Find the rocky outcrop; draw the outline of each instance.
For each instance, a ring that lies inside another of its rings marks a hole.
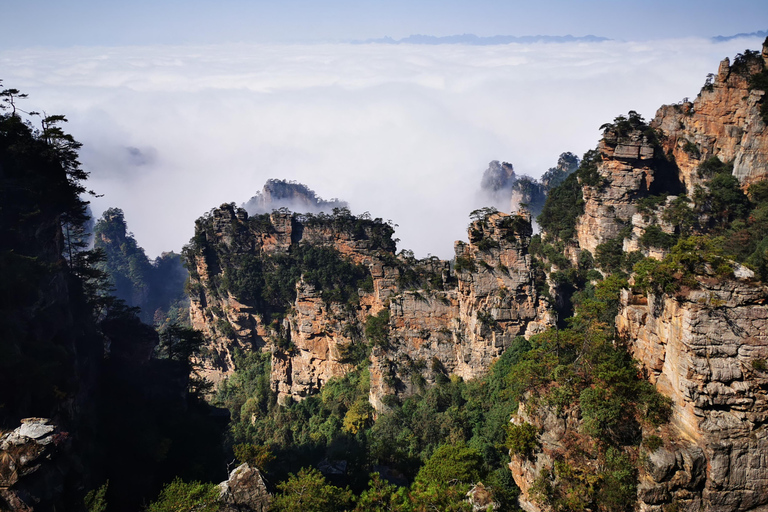
[[[675,193],[679,190],[675,170],[663,154],[655,132],[647,128],[638,117],[633,117],[634,113],[630,113],[630,119],[618,122],[636,125],[625,128],[616,125],[607,127],[594,156],[592,173],[585,173],[581,179],[584,209],[576,224],[576,237],[580,249],[595,253],[597,246],[620,236],[628,226],[632,225],[633,216],[638,213],[637,200],[663,191]]]
[[[386,350],[375,350],[372,357],[371,374],[371,402],[380,409],[379,397],[399,390],[410,391],[424,383],[433,383],[438,374],[450,374],[469,379],[483,375],[490,365],[512,342],[516,336],[530,336],[555,324],[548,302],[536,293],[531,260],[527,250],[531,235],[530,218],[528,214],[513,215],[494,213],[474,221],[469,228],[469,243],[459,242],[455,243],[456,259],[455,275],[457,283],[456,287],[433,291],[417,290],[401,292],[390,296],[390,328],[389,345]]]
[[[44,510],[60,500],[65,484],[67,468],[59,465],[60,461],[56,456],[60,445],[68,442],[68,435],[61,431],[46,418],[27,418],[22,420],[21,425],[13,431],[6,433],[0,437],[0,509],[24,512],[35,510]],[[67,457],[61,459],[66,463]]]
[[[698,167],[709,158],[716,157],[723,162],[733,162],[733,173],[745,187],[768,177],[768,133],[761,111],[765,91],[750,87],[750,77],[762,72],[768,59],[768,46],[764,46],[762,57],[755,54],[740,57],[732,66],[727,58],[721,64],[717,75],[712,75],[693,103],[686,100],[678,104],[662,106],[647,126],[635,112],[630,112],[629,118],[605,125],[604,136],[597,147],[594,162],[594,171],[589,179],[581,178],[585,213],[578,219],[576,229],[579,248],[594,253],[597,246],[621,235],[626,227],[639,231],[645,227],[633,217],[638,213],[637,200],[657,194],[676,195],[684,193],[692,197],[697,187],[704,183],[704,177],[698,175]],[[638,249],[628,236],[626,248]]]
[[[480,482],[467,492],[468,500],[472,507],[472,512],[487,512],[499,509],[499,503],[494,501],[493,494]]]
[[[207,361],[207,376],[218,381],[233,371],[233,350],[268,350],[271,354],[271,383],[280,400],[299,399],[318,391],[324,383],[356,367],[349,354],[367,343],[375,344],[370,353],[371,401],[378,409],[385,407],[382,400],[385,395],[409,393],[444,373],[470,378],[482,375],[517,335],[529,336],[553,324],[546,301],[538,296],[533,280],[531,257],[527,250],[532,235],[529,215],[487,214],[470,225],[470,243],[456,243],[457,267],[453,273],[448,262],[433,258],[420,261],[405,253],[395,257],[390,227],[384,223],[351,217],[303,217],[280,212],[254,218],[231,205],[225,205],[198,222],[196,249],[187,251],[192,274],[191,318],[194,327],[204,331],[212,340]],[[294,300],[276,317],[270,313],[269,305],[241,297],[220,283],[234,280],[231,263],[256,256],[263,262],[296,251],[301,247],[325,247],[333,249],[341,258],[365,269],[368,285],[358,288],[354,298],[344,301],[329,299],[328,294],[303,276],[295,281]],[[373,341],[363,336],[368,320],[384,310],[387,314],[381,340]]]
[[[336,199],[324,200],[306,185],[293,181],[271,179],[266,182],[261,191],[257,192],[243,207],[251,215],[267,213],[284,208],[294,211],[309,213],[331,212],[335,208],[343,208],[348,207],[347,202]]]
[[[220,497],[219,501],[222,505],[222,512],[268,512],[272,498],[268,491],[260,471],[245,462],[231,472],[227,480],[219,484]]]
[[[546,171],[539,180],[526,175],[517,175],[514,171],[513,165],[507,162],[491,161],[482,176],[477,202],[486,206],[493,206],[503,211],[517,211],[524,203],[534,218],[540,214],[544,205],[546,197],[550,190],[558,185],[579,167],[579,158],[571,153],[567,152],[560,155],[556,166]]]
[[[673,400],[672,422],[676,437],[684,444],[681,448],[661,448],[652,454],[641,488],[642,510],[661,511],[661,504],[674,500],[686,506],[685,510],[697,510],[703,502],[708,510],[737,511],[768,507],[768,438],[766,423],[768,419],[768,288],[745,279],[722,281],[700,277],[700,288],[673,296],[650,295],[647,299],[624,292],[622,309],[617,319],[617,330],[630,341],[630,349],[659,391]],[[670,488],[671,478],[687,466],[687,485]]]
[[[656,389],[672,401],[671,423],[644,435],[656,441],[638,448],[623,448],[642,462],[637,486],[638,510],[652,512],[671,510],[768,511],[768,341],[768,287],[756,281],[753,271],[731,261],[733,277],[716,276],[706,267],[676,293],[642,295],[624,290],[615,329]],[[584,204],[583,212],[576,220],[576,236],[567,254],[575,263],[581,250],[595,253],[600,245],[613,240],[626,252],[637,251],[660,260],[669,251],[641,244],[641,237],[651,225],[670,235],[678,229],[663,214],[681,194],[693,195],[698,186],[707,184],[697,171],[701,163],[714,156],[723,162],[733,161],[733,173],[744,187],[768,177],[768,134],[760,110],[765,91],[750,88],[750,76],[763,72],[768,61],[768,40],[761,56],[751,53],[738,57],[733,65],[726,59],[695,101],[662,107],[649,126],[634,112],[604,126],[604,136],[595,152],[582,164],[578,177]],[[544,510],[532,490],[535,481],[573,453],[589,453],[590,449],[574,450],[585,438],[577,408],[555,411],[540,403],[529,411],[523,404],[513,421],[530,423],[538,429],[537,447],[533,454],[513,455],[510,468],[521,491],[520,505],[529,512]],[[598,467],[598,461],[580,460],[581,467]],[[640,200],[657,195],[653,201]]]
[[[676,105],[668,105],[659,109],[651,125],[661,130],[665,136],[663,143],[664,152],[673,155],[688,194],[692,194],[696,185],[702,182],[696,171],[699,164],[708,158],[716,156],[725,162],[733,161],[734,167],[733,173],[745,187],[768,177],[768,130],[760,112],[760,105],[766,92],[758,89],[750,89],[749,76],[761,71],[768,62],[768,44],[764,44],[761,56],[737,59],[732,66],[728,58],[722,61],[717,74],[709,77],[707,83],[693,102],[685,101]]]

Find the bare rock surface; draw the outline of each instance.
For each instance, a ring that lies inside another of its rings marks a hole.
[[[624,293],[622,310],[617,318],[617,328],[630,342],[631,350],[658,389],[673,400],[672,424],[675,428],[675,436],[687,444],[678,450],[670,452],[661,449],[651,454],[640,494],[641,510],[660,511],[661,495],[692,506],[703,503],[706,510],[739,511],[768,507],[768,443],[768,373],[763,369],[768,356],[768,287],[743,280],[715,281],[700,277],[700,288],[673,296],[650,295],[645,303],[640,303],[628,292]],[[669,475],[681,471],[686,474],[686,484],[669,486]],[[676,463],[669,462],[674,455]]]
[[[223,505],[223,512],[268,512],[272,497],[268,492],[262,476],[258,469],[244,463],[233,470],[226,481],[219,484],[220,496],[219,500]]]
[[[59,432],[55,425],[45,418],[26,418],[18,428],[0,435],[0,510],[7,510],[15,512],[25,512],[34,510],[42,504],[43,508],[51,501],[57,499],[64,486],[65,470],[57,465],[56,456],[58,450],[57,446],[68,439],[66,434]]]

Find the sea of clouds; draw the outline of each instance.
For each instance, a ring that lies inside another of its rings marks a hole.
[[[695,97],[709,72],[716,72],[719,60],[748,48],[759,49],[762,41],[752,37],[717,43],[702,38],[630,42],[508,44],[495,46],[350,44],[36,48],[0,51],[0,76],[4,87],[16,87],[29,95],[22,108],[67,115],[68,129],[83,144],[80,161],[91,175],[88,186],[104,196],[90,199],[96,217],[109,206],[123,208],[130,229],[151,257],[168,250],[178,250],[192,237],[195,219],[223,202],[245,203],[270,177],[302,181],[324,198],[337,197],[349,202],[354,213],[367,212],[398,224],[399,247],[450,259],[454,240],[465,239],[469,212],[475,208],[480,179],[490,160],[510,161],[518,172],[540,177],[565,150],[580,155],[598,143],[600,125],[632,109],[650,120],[660,105]]]

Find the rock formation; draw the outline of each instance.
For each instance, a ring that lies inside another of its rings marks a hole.
[[[391,227],[381,221],[353,217],[347,212],[336,216],[306,217],[276,212],[268,216],[252,217],[231,205],[224,205],[199,222],[193,245],[187,250],[192,278],[191,318],[193,326],[204,331],[213,340],[206,375],[217,381],[233,371],[233,350],[270,350],[272,386],[281,401],[289,397],[299,399],[318,390],[328,379],[341,376],[355,367],[348,354],[362,344],[371,343],[371,402],[380,409],[384,395],[405,393],[435,378],[438,373],[451,373],[468,379],[482,374],[518,334],[528,336],[552,324],[546,301],[537,295],[527,249],[531,234],[530,219],[527,215],[490,214],[471,223],[469,243],[456,243],[457,267],[452,273],[447,262],[435,258],[419,261],[407,253],[395,256]],[[310,247],[323,247],[364,271],[347,301],[331,297],[308,276],[316,269],[308,269],[290,285],[291,302],[275,309],[256,297],[245,299],[246,289],[221,285],[233,282],[236,271],[231,262],[244,260],[267,269],[273,262]],[[371,318],[381,318],[381,339],[362,337]]]
[[[304,213],[317,213],[324,212],[329,213],[335,208],[343,208],[348,207],[347,203],[338,199],[323,200],[312,190],[305,185],[297,182],[284,180],[271,179],[266,182],[261,191],[246,202],[243,206],[248,213],[252,215],[267,213],[283,208]]]
[[[687,510],[752,510],[768,505],[768,430],[768,373],[765,368],[768,357],[768,287],[752,282],[748,270],[743,279],[719,280],[700,278],[698,288],[676,296],[650,294],[647,299],[624,292],[622,309],[617,319],[617,330],[631,342],[631,350],[659,391],[672,399],[674,435],[661,447],[651,454],[639,491],[641,510],[662,511],[661,505],[674,500]]]
[[[672,404],[670,423],[657,432],[659,444],[639,449],[645,458],[638,475],[638,510],[652,512],[671,510],[754,511],[768,509],[768,432],[765,425],[768,418],[768,288],[748,269],[731,261],[732,274],[714,271],[710,265],[697,270],[686,285],[675,290],[651,291],[623,290],[615,328],[648,379]],[[663,214],[681,194],[693,195],[707,187],[707,177],[698,172],[700,165],[713,156],[724,162],[733,161],[733,174],[743,188],[768,178],[768,136],[762,103],[765,91],[751,86],[759,73],[764,77],[768,56],[768,39],[761,56],[748,52],[732,64],[726,59],[695,101],[662,107],[648,126],[634,113],[603,126],[604,136],[594,153],[588,154],[578,174],[578,187],[584,206],[575,221],[575,237],[566,241],[566,253],[575,263],[581,251],[600,252],[601,245],[613,240],[626,251],[642,250],[643,255],[661,259],[668,251],[638,244],[639,237],[651,226],[673,235],[678,228],[665,220]],[[530,409],[523,404],[513,423],[531,423],[540,429],[535,454],[513,455],[510,468],[522,492],[520,505],[529,512],[548,510],[534,495],[534,483],[543,470],[549,472],[562,457],[565,447],[583,442],[583,427],[578,407],[561,410],[542,404]],[[650,208],[643,200],[656,197]],[[706,232],[706,223],[701,221],[701,232]]]
[[[524,204],[534,218],[540,214],[549,191],[558,185],[579,167],[579,158],[571,153],[567,152],[560,155],[556,166],[545,172],[539,181],[526,175],[517,175],[514,171],[513,165],[507,162],[491,161],[488,167],[484,172],[481,181],[481,189],[476,200],[484,206],[493,206],[503,211],[516,211]]]
[[[271,503],[271,496],[268,492],[260,471],[256,468],[244,463],[233,470],[226,481],[219,483],[220,496],[219,501],[222,505],[221,512],[267,512]]]
[[[680,104],[663,106],[650,125],[661,130],[665,137],[662,143],[665,153],[673,155],[679,169],[681,179],[689,195],[693,193],[694,187],[702,182],[695,172],[698,164],[715,155],[723,161],[734,161],[733,173],[744,186],[768,178],[768,133],[765,129],[766,121],[761,114],[761,104],[766,91],[750,87],[749,77],[759,72],[768,61],[768,46],[764,44],[761,55],[744,55],[736,58],[732,66],[728,58],[722,60],[717,75],[710,75],[699,95],[693,102],[685,101]]]
[[[35,510],[38,506],[49,507],[59,499],[63,489],[67,471],[66,465],[71,462],[67,457],[57,458],[56,454],[68,444],[68,436],[66,432],[62,432],[46,418],[27,418],[22,420],[21,425],[12,431],[0,436],[0,509],[24,512]]]

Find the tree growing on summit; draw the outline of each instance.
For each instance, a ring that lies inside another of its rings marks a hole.
[[[28,97],[28,95],[19,91],[20,90],[13,88],[1,90],[0,93],[0,97],[5,105],[0,105],[0,106],[4,111],[10,107],[12,111],[11,114],[13,116],[17,116],[16,112],[17,108],[16,104],[16,100],[20,99],[24,99]],[[0,81],[0,85],[3,83]]]

